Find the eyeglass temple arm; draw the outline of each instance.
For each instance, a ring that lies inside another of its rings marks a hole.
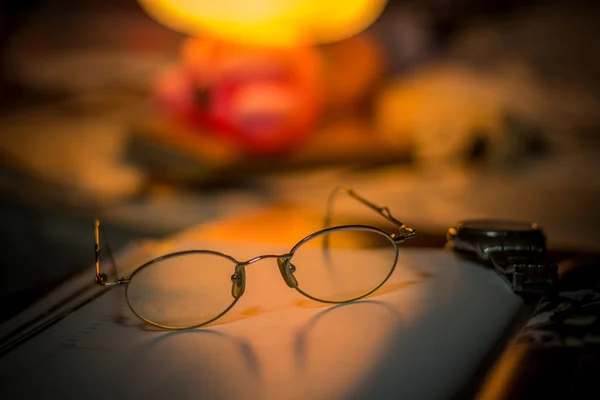
[[[406,226],[400,221],[393,217],[387,207],[380,207],[357,194],[354,190],[346,188],[337,188],[330,194],[327,204],[327,208],[325,220],[325,227],[329,227],[333,211],[333,203],[336,197],[340,194],[346,194],[353,198],[374,211],[386,219],[400,228],[400,235],[393,235],[395,239],[404,240],[416,236],[416,231],[413,229]]]
[[[109,259],[114,268],[116,269],[116,264],[114,256],[112,251],[109,246],[107,241],[105,240],[106,236],[103,230],[100,225],[100,220],[95,220],[95,266],[96,271],[95,276],[95,283],[104,286],[111,286],[128,282],[130,280],[124,278],[113,281],[109,281],[106,273],[101,272],[100,267],[100,237],[102,236],[103,241],[106,247],[106,251]]]

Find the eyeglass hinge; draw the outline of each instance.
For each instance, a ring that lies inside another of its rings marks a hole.
[[[95,283],[104,286],[112,286],[122,284],[128,284],[130,281],[130,279],[124,277],[116,280],[117,281],[108,281],[108,277],[106,273],[101,273],[97,275],[95,279]]]
[[[414,237],[418,234],[415,230],[404,225],[403,224],[400,228],[400,232],[396,234],[392,234],[391,236],[395,243],[401,243],[406,240]]]
[[[95,280],[94,282],[97,284],[105,286],[107,280],[108,279],[107,274],[103,273],[100,273],[96,275]]]

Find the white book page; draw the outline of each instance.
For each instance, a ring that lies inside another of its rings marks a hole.
[[[187,399],[367,399],[374,398],[437,399],[448,398],[461,388],[522,307],[522,301],[510,291],[491,269],[462,260],[446,250],[402,249],[396,269],[386,284],[367,299],[344,305],[332,306],[308,299],[285,284],[273,258],[247,266],[246,292],[232,310],[216,323],[207,327],[175,332],[160,330],[141,322],[128,308],[122,286],[108,290],[0,359],[0,398],[26,398],[42,396],[49,398],[174,398]],[[221,245],[221,249],[241,260],[278,249]],[[347,249],[344,256],[349,264],[357,258],[355,252]]]

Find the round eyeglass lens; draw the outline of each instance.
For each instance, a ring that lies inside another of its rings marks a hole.
[[[398,250],[396,245],[388,235],[376,229],[367,227],[355,228],[348,228],[344,227],[317,235],[304,242],[300,242],[292,251],[294,253],[290,261],[295,269],[293,274],[296,279],[299,291],[317,300],[335,303],[351,301],[365,296],[376,290],[389,278],[395,267],[398,256]]]
[[[153,324],[167,328],[178,329],[197,326],[208,322],[218,317],[230,308],[236,301],[232,294],[232,276],[235,272],[236,263],[231,259],[213,252],[196,251],[178,254],[150,262],[134,272],[127,287],[127,299],[132,310],[140,317]]]

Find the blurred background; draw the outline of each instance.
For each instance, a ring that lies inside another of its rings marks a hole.
[[[578,1],[497,0],[253,1],[123,0],[0,0],[0,212],[2,267],[0,321],[11,316],[66,277],[93,266],[93,218],[102,218],[115,249],[140,238],[160,238],[196,225],[283,204],[321,212],[328,193],[338,185],[351,186],[370,199],[393,210],[395,216],[441,244],[448,226],[463,218],[488,217],[538,221],[546,232],[552,249],[599,252],[600,84],[600,9]]]

